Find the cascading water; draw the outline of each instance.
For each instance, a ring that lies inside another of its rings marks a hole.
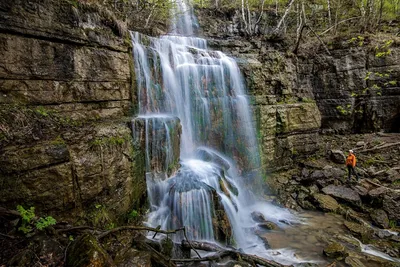
[[[148,223],[154,227],[160,225],[164,229],[175,229],[186,226],[189,239],[215,241],[225,244],[235,244],[245,250],[250,247],[252,252],[259,250],[267,257],[270,255],[254,233],[254,223],[251,219],[250,213],[257,208],[264,212],[267,218],[278,223],[279,219],[290,219],[291,213],[268,204],[258,205],[249,190],[251,184],[256,185],[261,183],[259,151],[245,88],[239,68],[233,59],[220,52],[207,50],[207,40],[190,36],[196,31],[192,25],[196,25],[189,3],[184,0],[177,0],[177,10],[180,15],[174,19],[171,35],[154,38],[142,35],[136,32],[131,33],[134,51],[139,103],[139,118],[145,121],[147,183],[151,207]],[[170,168],[177,150],[176,145],[172,144],[171,126],[175,117],[178,117],[182,128],[181,133],[180,155],[181,165],[177,171]],[[182,236],[176,235],[177,240],[182,240]],[[267,216],[269,210],[273,216]]]

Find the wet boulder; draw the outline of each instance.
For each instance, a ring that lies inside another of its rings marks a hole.
[[[86,267],[94,266],[99,267],[112,267],[116,266],[113,262],[111,258],[107,253],[101,246],[93,235],[89,234],[84,234],[74,241],[68,250],[67,257],[67,266]]]
[[[275,230],[279,228],[275,223],[268,221],[264,221],[266,222],[260,223],[256,226],[258,226],[260,228],[268,230]]]
[[[195,156],[200,159],[207,162],[211,162],[218,165],[219,166],[224,170],[228,170],[230,167],[230,163],[220,155],[218,155],[218,153],[210,149],[206,148],[198,148],[195,153]]]
[[[360,196],[359,196],[357,192],[347,187],[343,186],[340,186],[330,185],[328,186],[323,188],[322,191],[326,194],[338,199],[351,203],[356,204],[360,204],[361,202]]]
[[[378,209],[377,210],[373,210],[370,215],[372,220],[375,225],[381,228],[385,229],[389,227],[389,219],[386,212],[384,210]]]
[[[173,177],[168,180],[168,195],[167,204],[172,213],[172,219],[168,224],[169,229],[176,229],[185,226],[187,229],[189,239],[203,239],[212,238],[224,244],[230,244],[232,240],[232,228],[221,198],[215,189],[204,182],[204,179],[211,179],[217,186],[221,176],[217,173],[211,172],[204,177],[190,169],[184,167]],[[178,238],[184,239],[181,232],[177,233]],[[187,201],[190,197],[191,201]]]
[[[266,220],[264,216],[261,212],[260,212],[255,211],[251,213],[251,217],[253,220],[253,221],[257,222],[262,223],[266,222]]]
[[[336,242],[334,242],[330,244],[323,250],[324,255],[330,258],[335,258],[333,259],[341,260],[347,256],[349,254],[346,252],[346,248],[341,244]]]

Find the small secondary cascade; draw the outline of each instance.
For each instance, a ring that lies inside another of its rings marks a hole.
[[[151,209],[148,220],[149,224],[155,227],[160,225],[164,229],[175,229],[186,226],[189,239],[215,241],[225,244],[235,244],[244,249],[259,244],[265,252],[264,246],[253,233],[254,223],[251,219],[250,213],[256,209],[268,209],[276,214],[270,220],[278,222],[280,218],[289,219],[290,212],[267,205],[257,206],[254,196],[245,188],[250,184],[261,184],[259,151],[250,108],[243,79],[235,60],[220,52],[207,50],[207,40],[191,36],[196,32],[197,23],[188,2],[184,0],[177,0],[175,13],[182,14],[174,19],[171,34],[157,38],[149,37],[136,32],[131,32],[134,54],[139,106],[139,117],[133,120],[134,133],[145,139],[147,183]],[[180,147],[174,140],[180,136]],[[140,125],[146,129],[141,132],[137,129]],[[180,158],[180,165],[176,164],[176,158]],[[178,235],[176,240],[182,240],[183,236]]]

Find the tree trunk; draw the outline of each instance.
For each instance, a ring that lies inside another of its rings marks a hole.
[[[279,30],[283,23],[284,23],[285,19],[289,12],[295,0],[290,0],[290,1],[284,13],[284,14],[281,19],[277,25],[277,26],[273,32],[274,33],[278,33]]]

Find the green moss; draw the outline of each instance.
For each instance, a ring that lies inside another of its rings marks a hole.
[[[127,136],[117,136],[103,137],[97,138],[91,141],[90,143],[90,147],[93,148],[107,148],[120,147],[125,144],[125,143],[131,139],[130,136],[126,135]]]
[[[106,207],[106,206],[99,204],[95,204],[87,215],[87,219],[89,222],[89,224],[93,226],[101,229],[105,229],[111,225],[112,224],[114,224],[111,213],[110,213]]]
[[[65,142],[63,138],[59,135],[58,137],[57,135],[57,138],[51,141],[50,144],[53,145],[58,146],[65,145]]]
[[[51,113],[52,111],[49,110],[42,106],[40,106],[36,108],[35,111],[37,113],[45,117],[48,117]]]

